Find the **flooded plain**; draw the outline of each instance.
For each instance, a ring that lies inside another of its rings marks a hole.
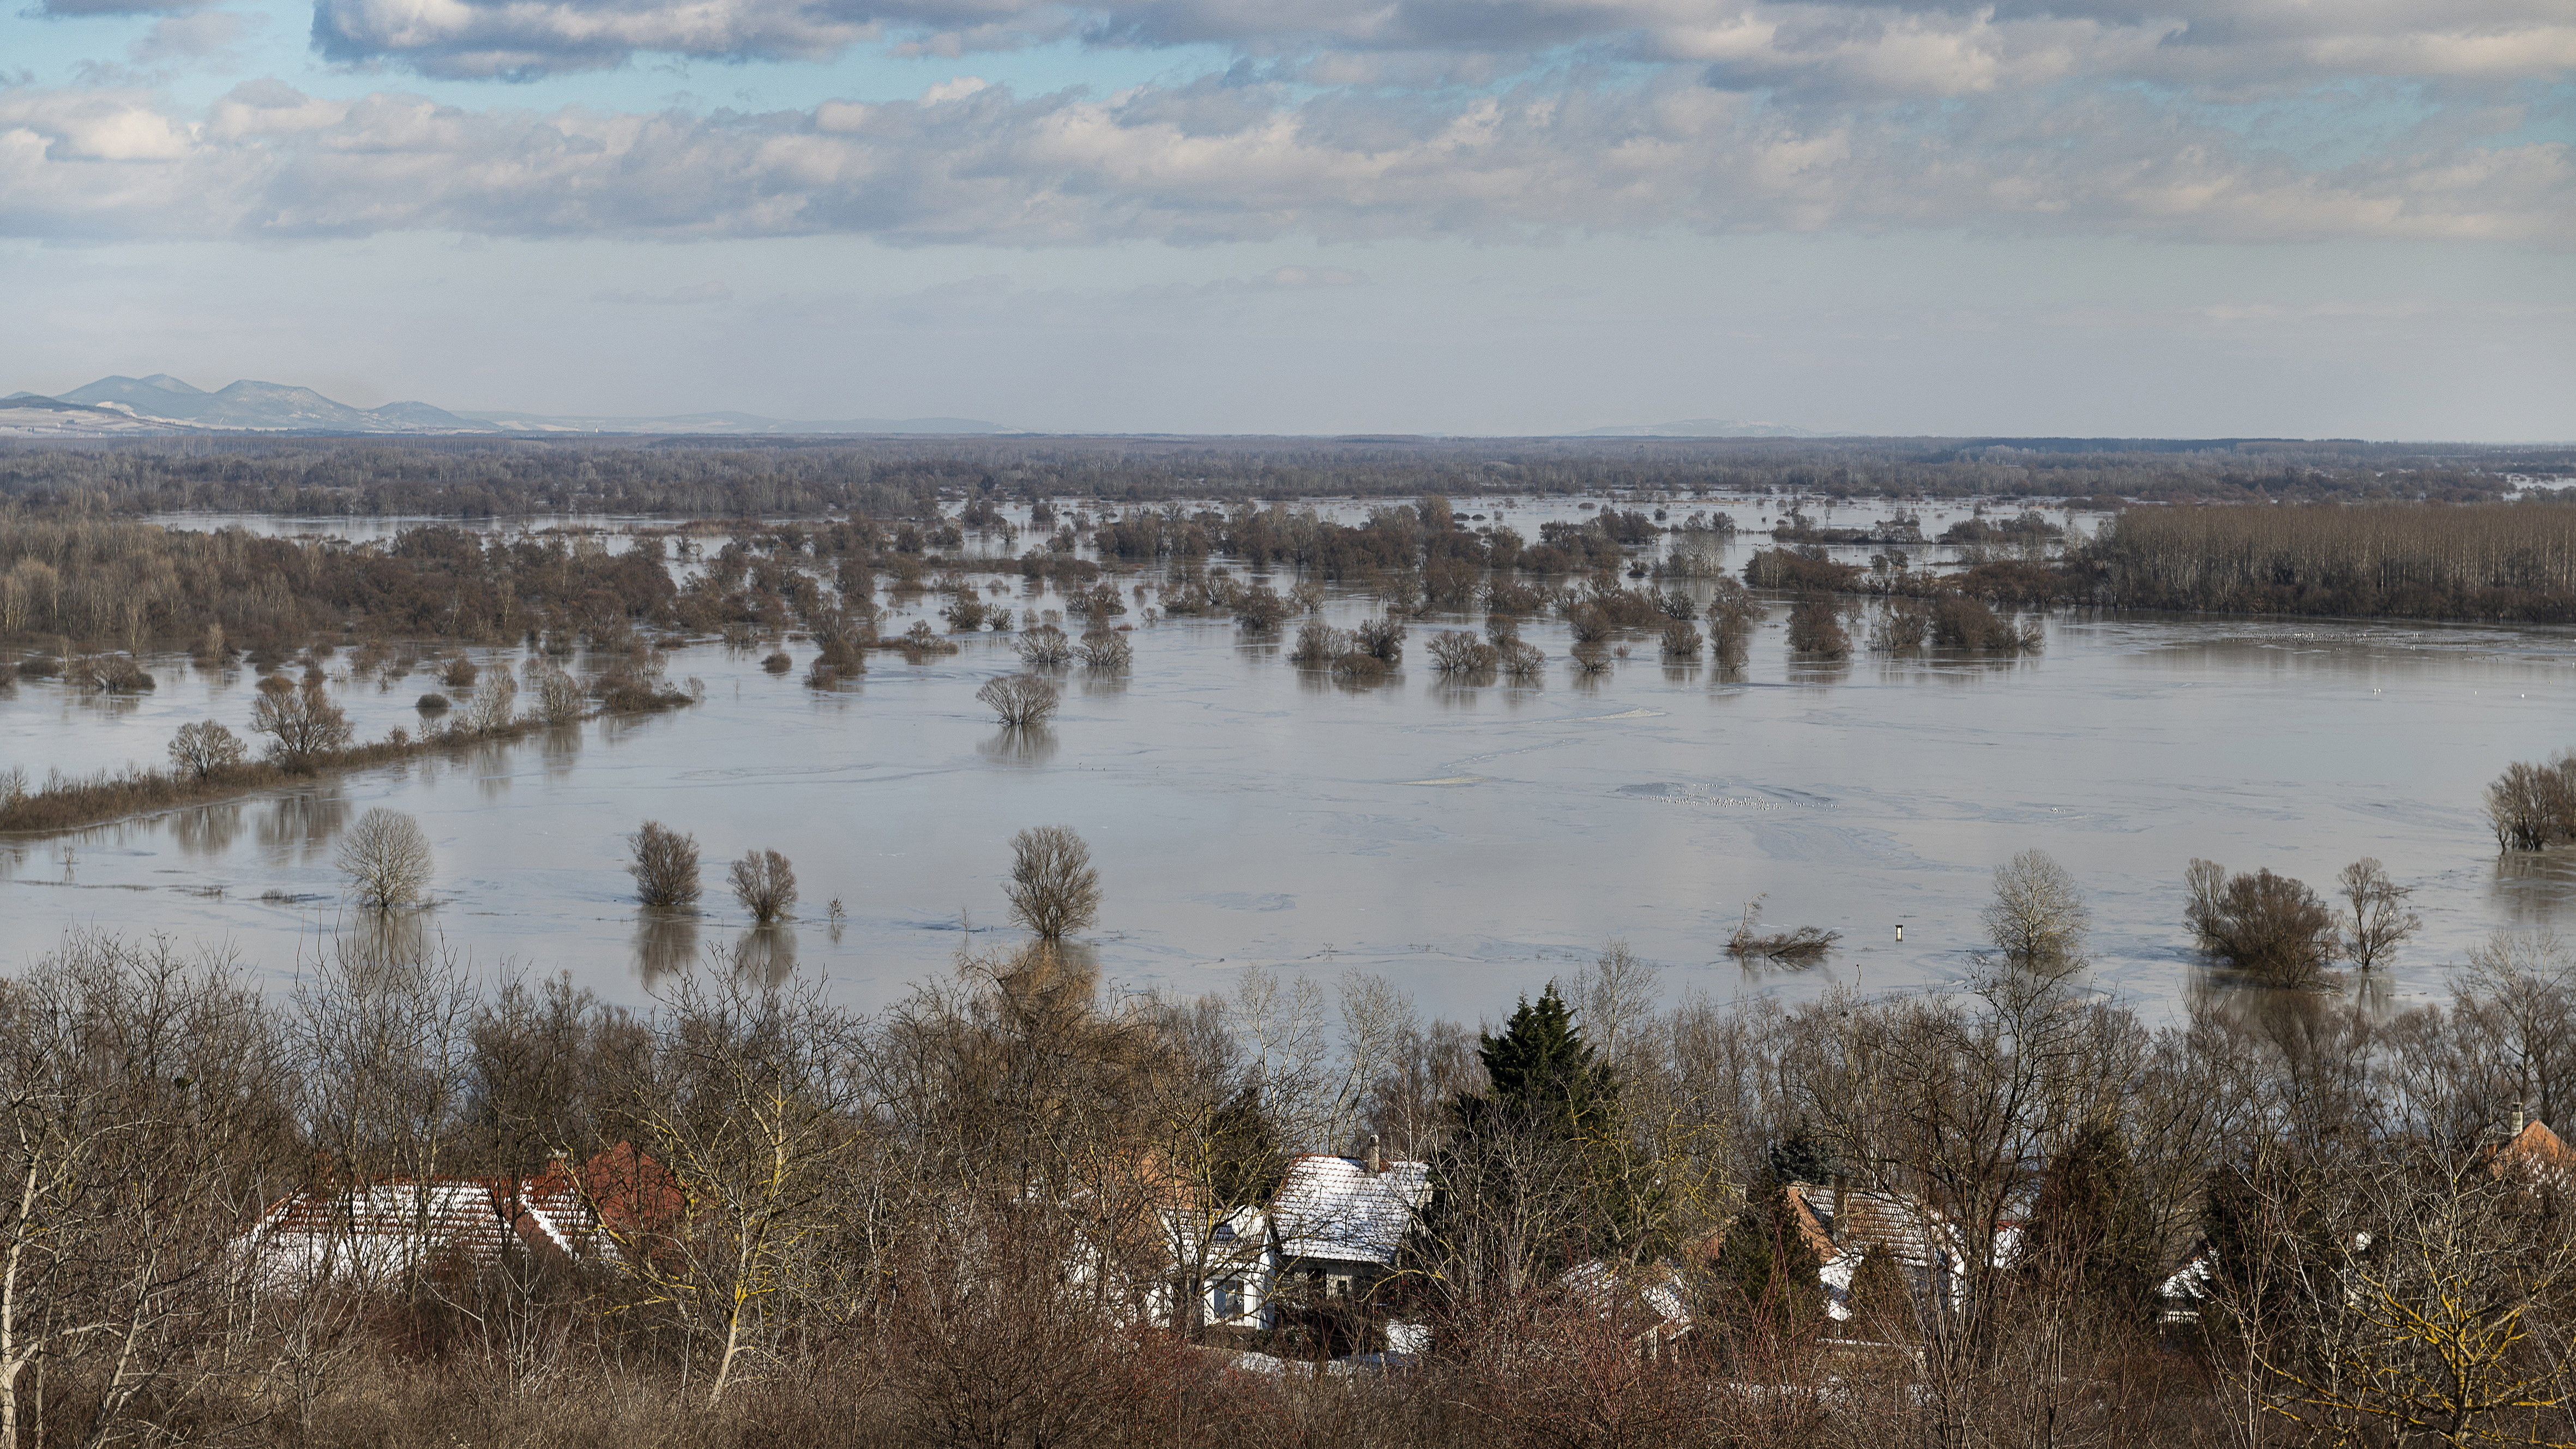
[[[2478,801],[2502,766],[2576,745],[2576,633],[2562,629],[2053,614],[2038,656],[1792,659],[1776,600],[1740,671],[1662,662],[1648,634],[1606,676],[1575,677],[1559,620],[1523,630],[1551,659],[1540,683],[1459,683],[1434,673],[1424,647],[1437,629],[1478,627],[1475,613],[1416,619],[1397,676],[1359,688],[1287,662],[1294,628],[1254,637],[1226,619],[1129,617],[1136,660],[1125,678],[1064,672],[1064,706],[1048,729],[1013,735],[973,698],[983,680],[1019,669],[1010,635],[964,636],[962,652],[917,663],[879,652],[862,682],[832,690],[786,673],[710,641],[671,654],[670,675],[704,680],[704,703],[660,717],[602,722],[58,837],[0,842],[0,961],[15,970],[86,927],[222,948],[278,979],[354,918],[329,860],[338,830],[373,805],[416,814],[437,849],[436,904],[411,922],[484,970],[563,971],[612,1000],[641,1000],[655,978],[723,950],[825,974],[843,1000],[870,1007],[941,971],[967,941],[1001,944],[1010,834],[1031,824],[1070,824],[1092,844],[1106,903],[1088,943],[1113,981],[1194,992],[1227,987],[1242,967],[1387,974],[1429,1014],[1490,1017],[1619,938],[1661,968],[1668,994],[1938,989],[1971,971],[1992,868],[2021,849],[2046,849],[2074,872],[2094,906],[2093,982],[2159,1016],[2191,982],[2181,877],[2191,857],[2297,875],[2322,890],[2355,857],[2382,859],[2426,920],[2390,978],[2395,1003],[2444,994],[2449,969],[2492,930],[2576,925],[2576,859],[2499,857]],[[31,679],[0,695],[0,765],[74,773],[159,759],[172,729],[190,719],[247,720],[256,675],[151,657],[157,691],[113,699]],[[705,853],[711,899],[695,921],[653,921],[632,906],[622,838],[648,817],[695,834]],[[720,887],[724,862],[753,847],[789,855],[803,887],[795,921],[757,935]],[[1841,931],[1832,957],[1810,970],[1747,972],[1722,953],[1727,934],[1755,901],[1765,923]],[[414,723],[419,674],[338,686],[363,734]],[[1335,591],[1325,618],[1344,627],[1379,610],[1365,594]],[[1011,579],[1011,607],[1061,607]]]

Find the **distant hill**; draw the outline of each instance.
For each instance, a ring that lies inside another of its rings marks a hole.
[[[367,410],[342,404],[308,388],[242,379],[212,393],[166,373],[142,377],[110,376],[52,398],[25,392],[0,401],[0,436],[81,436],[106,433],[182,433],[208,430],[338,434],[476,435],[597,433],[728,436],[909,434],[916,435],[999,434],[1017,430],[984,420],[955,418],[788,420],[734,411],[667,416],[589,416],[502,412],[452,412],[418,401],[395,402]]]
[[[491,425],[472,422],[424,403],[404,402],[377,409],[361,409],[338,403],[310,389],[243,379],[210,393],[163,373],[139,379],[113,375],[61,395],[61,401],[99,405],[123,405],[146,417],[186,421],[200,426],[236,430],[354,433],[495,432]]]
[[[1710,419],[1697,419],[1656,424],[1624,425],[1591,429],[1568,435],[1578,437],[1735,437],[1758,438],[1812,438],[1832,435],[1781,424]]]

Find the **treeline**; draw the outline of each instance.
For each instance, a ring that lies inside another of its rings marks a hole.
[[[1876,555],[1869,566],[1840,562],[1816,547],[1764,549],[1748,563],[1744,576],[1758,587],[1925,597],[1960,595],[2027,608],[2066,604],[2179,611],[2562,623],[2576,621],[2576,508],[2557,502],[2527,501],[2434,506],[2317,504],[2258,507],[2131,508],[2117,514],[2092,538],[2050,557],[2030,545],[2001,553],[1981,545],[1955,571],[1920,565],[1900,548]]]
[[[0,1374],[0,1414],[30,1442],[729,1444],[1167,1445],[1261,1439],[1359,1445],[1961,1445],[2563,1442],[2576,1433],[2576,1233],[2565,1152],[2518,1127],[2576,1111],[2576,963],[2545,940],[2502,938],[2455,975],[2448,999],[2389,1016],[2325,993],[2203,992],[2160,1027],[2084,988],[2083,905],[2061,873],[2028,856],[1997,875],[1991,960],[1954,995],[1659,1003],[1657,973],[1619,948],[1484,1031],[1420,1017],[1390,981],[1353,974],[1338,993],[1252,971],[1225,997],[1106,992],[1075,950],[1048,942],[977,956],[872,1017],[710,960],[641,1012],[606,1006],[561,980],[481,982],[393,924],[340,939],[269,997],[235,967],[86,935],[0,987],[1,1166],[32,1189],[0,1198],[0,1274],[21,1374]],[[1303,1150],[1360,1155],[1367,1143],[1428,1173],[1390,1274],[1349,1286],[1284,1274],[1258,1322],[1208,1291],[1262,1252],[1257,1217]],[[472,1183],[510,1216],[571,1180],[601,1217],[592,1248],[398,1253],[401,1222],[469,1223]],[[1401,1322],[1412,1359],[1389,1372],[1306,1372],[1324,1357],[1384,1350]]]
[[[979,438],[932,439],[294,439],[139,440],[83,445],[0,444],[0,498],[33,507],[100,507],[118,511],[250,511],[296,515],[483,517],[565,512],[717,517],[782,517],[853,511],[889,518],[924,516],[934,498],[985,494],[1139,502],[1421,495],[1749,492],[1823,496],[2066,498],[2167,501],[2495,499],[2515,475],[2576,473],[2576,453],[2565,449],[2248,440],[1849,439]]]

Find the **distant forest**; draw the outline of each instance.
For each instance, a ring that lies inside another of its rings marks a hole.
[[[2505,496],[2515,475],[2576,476],[2576,447],[2504,447],[2285,440],[1951,439],[1571,439],[1017,437],[934,439],[486,439],[223,438],[0,444],[0,500],[36,509],[84,504],[117,512],[215,511],[463,518],[573,512],[709,517],[786,517],[850,511],[880,518],[920,517],[943,496],[1072,497],[1135,503],[1189,497],[1251,502],[1305,497],[1745,491],[1824,497],[2027,498],[2165,502],[2284,500],[2482,501]]]

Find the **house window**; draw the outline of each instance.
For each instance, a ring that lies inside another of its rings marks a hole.
[[[1232,1242],[1236,1240],[1236,1232],[1232,1224],[1228,1222],[1221,1222],[1214,1227],[1212,1236],[1216,1242]]]
[[[1223,1320],[1235,1318],[1243,1312],[1243,1287],[1240,1279],[1229,1278],[1216,1282],[1214,1289],[1214,1310],[1216,1318]]]

